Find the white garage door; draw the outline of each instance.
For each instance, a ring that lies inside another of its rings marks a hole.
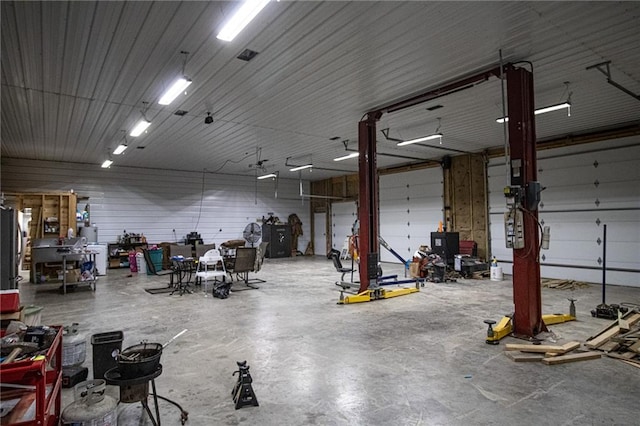
[[[551,227],[551,240],[549,250],[541,250],[541,273],[542,277],[572,279],[598,283],[602,282],[603,242],[603,227],[607,224],[606,256],[607,284],[640,286],[640,166],[640,136],[543,151],[538,154],[538,179],[546,189],[542,192],[539,219],[542,225]],[[491,241],[492,254],[500,260],[506,273],[511,273],[512,252],[505,248],[503,216],[506,207],[502,189],[506,186],[504,159],[493,159],[489,166]]]
[[[379,211],[380,235],[404,260],[410,260],[414,252],[422,245],[430,245],[430,233],[437,230],[439,222],[443,217],[443,176],[441,167],[436,167],[408,172],[381,176],[379,182]],[[385,248],[380,247],[380,261],[400,263],[398,259]]]
[[[354,200],[349,202],[333,202],[331,205],[332,229],[332,248],[341,251],[346,237],[352,234],[352,228],[357,218],[357,204]]]

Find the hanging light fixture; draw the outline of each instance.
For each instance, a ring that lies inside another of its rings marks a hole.
[[[185,71],[186,63],[188,56],[189,52],[185,51],[179,52],[184,55],[183,65],[182,70],[182,77],[178,78],[173,84],[162,96],[158,102],[161,105],[168,105],[172,103],[177,97],[180,93],[184,92],[187,87],[192,84],[192,80],[185,76]]]
[[[437,139],[439,139],[441,145],[442,143],[442,139],[443,135],[440,131],[441,123],[441,118],[437,118],[438,122],[438,126],[436,130],[433,134],[426,136],[413,139],[406,141],[397,142],[397,146],[404,146],[408,145],[427,141]]]
[[[147,119],[145,115],[146,111],[148,108],[148,102],[143,102],[143,104],[146,108],[142,110],[141,111],[143,118],[143,119],[138,122],[130,132],[130,136],[135,137],[137,137],[141,135],[151,124],[151,122]]]
[[[278,172],[274,173],[271,173],[263,175],[257,177],[258,180],[261,180],[271,178],[277,178],[278,176]]]
[[[298,171],[313,167],[313,164],[307,164],[305,165],[299,166],[289,169],[289,170],[293,172],[294,171]]]
[[[269,2],[269,0],[245,0],[238,10],[236,12],[226,23],[220,32],[218,33],[217,38],[224,41],[232,41],[257,15]]]
[[[354,152],[340,157],[334,158],[333,161],[341,161],[353,158],[355,158],[359,157],[359,153],[358,152]]]
[[[343,161],[348,159],[355,158],[359,157],[359,152],[352,152],[348,154],[340,157],[334,158],[333,161]],[[349,140],[343,140],[342,142],[344,146],[345,150],[348,150],[348,144]]]
[[[570,117],[571,115],[571,99],[572,93],[570,90],[570,82],[564,82],[565,86],[566,86],[565,93],[569,93],[566,101],[564,102],[537,109],[534,111],[534,115],[538,115],[563,109],[567,109],[567,116]],[[498,123],[504,123],[509,121],[509,117],[501,117],[495,120]]]
[[[113,154],[115,155],[119,155],[123,153],[127,148],[128,147],[126,137],[126,133],[125,131],[124,137],[124,141],[121,143],[114,149]]]

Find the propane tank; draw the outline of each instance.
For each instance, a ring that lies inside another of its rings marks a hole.
[[[74,388],[74,402],[68,405],[64,410],[62,414],[62,424],[69,426],[117,426],[117,401],[113,398],[105,394],[106,386],[104,379],[85,381],[77,384]]]
[[[79,334],[78,323],[74,323],[70,326],[64,326],[63,330],[62,349],[62,366],[65,367],[76,366],[80,365],[85,361],[86,355],[86,336]]]

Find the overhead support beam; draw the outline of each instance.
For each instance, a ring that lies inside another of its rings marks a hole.
[[[359,123],[358,133],[359,167],[359,204],[358,208],[359,230],[359,243],[360,263],[359,267],[360,283],[360,293],[368,289],[377,287],[377,269],[379,246],[378,177],[376,163],[376,124],[384,113],[394,112],[407,108],[472,87],[493,77],[500,77],[502,70],[512,66],[508,64],[501,66],[494,66],[473,74],[449,82],[421,93],[369,111]]]
[[[444,96],[452,94],[472,87],[487,80],[492,77],[500,77],[500,66],[494,66],[485,70],[457,79],[427,90],[427,91],[411,96],[405,99],[393,102],[387,105],[376,108],[371,112],[390,113],[404,109]],[[508,63],[504,68],[510,66]]]
[[[510,183],[512,187],[519,187],[527,194],[531,184],[537,180],[536,135],[535,131],[533,75],[527,69],[508,67],[506,71],[507,86],[508,126],[510,157]],[[524,248],[513,249],[513,295],[515,308],[513,320],[514,326],[514,334],[527,337],[532,337],[546,329],[542,316],[539,252],[538,213],[537,202],[531,201],[530,197],[523,197],[523,210]]]

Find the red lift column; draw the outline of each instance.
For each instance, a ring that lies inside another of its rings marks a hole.
[[[520,187],[525,193],[531,182],[537,181],[536,141],[535,129],[533,75],[524,68],[515,68],[511,66],[506,69],[507,84],[509,145],[511,166],[511,187]],[[538,216],[537,205],[526,205],[529,197],[523,196],[523,212],[524,248],[513,249],[513,290],[515,310],[514,315],[514,334],[518,336],[532,337],[547,329],[542,319],[539,249]]]
[[[378,180],[376,154],[376,121],[380,118],[381,112],[368,113],[366,119],[359,122],[358,132],[359,136],[359,203],[358,208],[359,230],[358,245],[359,243],[360,261],[359,266],[360,284],[359,293],[367,290],[372,282],[372,287],[377,287],[377,270],[379,246],[378,241],[378,221],[379,217],[378,206]]]

